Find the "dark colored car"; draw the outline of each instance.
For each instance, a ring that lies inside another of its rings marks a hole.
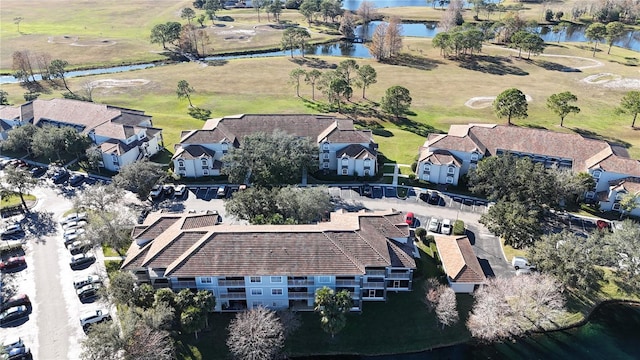
[[[440,202],[440,197],[438,193],[436,192],[431,192],[429,196],[428,202],[431,204],[439,204]]]
[[[73,255],[71,259],[70,264],[71,269],[76,270],[93,263],[94,261],[95,263],[95,257],[89,254],[84,253],[82,254]]]
[[[38,177],[39,177],[43,175],[47,172],[47,168],[43,167],[35,166],[37,167],[32,168],[30,172],[33,178]]]
[[[26,265],[26,261],[24,257],[25,256],[19,256],[17,257],[11,257],[8,259],[2,262],[0,262],[0,270],[3,271],[16,269],[22,267]]]
[[[29,348],[23,345],[21,346],[13,347],[7,350],[7,354],[1,359],[12,360],[21,360],[32,359],[32,357],[31,352]]]
[[[80,301],[83,302],[90,299],[94,298],[98,295],[98,291],[100,287],[98,284],[88,284],[76,290],[77,295]]]
[[[423,201],[428,202],[429,198],[429,193],[427,192],[423,193],[421,193],[419,194],[419,198]]]
[[[164,185],[163,188],[163,192],[166,197],[169,197],[173,195],[175,191],[175,189],[173,185]]]
[[[5,325],[22,319],[28,316],[28,308],[23,305],[20,306],[12,307],[4,311],[0,315],[0,325]]]
[[[54,175],[52,178],[54,184],[60,184],[67,180],[69,177],[70,176],[68,172],[64,171],[54,174]]]
[[[140,214],[138,218],[138,224],[143,224],[150,211],[149,209],[143,209]]]
[[[2,304],[2,310],[5,310],[12,307],[19,306],[23,305],[28,307],[32,306],[29,297],[25,294],[19,294],[10,298]]]
[[[71,243],[68,247],[69,252],[70,251],[71,255],[75,255],[83,253],[89,250],[92,246],[92,245],[91,241],[87,240],[78,240]]]
[[[372,193],[372,189],[370,185],[364,185],[363,188],[362,195],[367,197],[371,197]]]
[[[85,180],[85,175],[75,174],[69,178],[69,184],[72,186],[78,186],[84,182]]]

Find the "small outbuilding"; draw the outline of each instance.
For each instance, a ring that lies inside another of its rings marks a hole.
[[[439,256],[450,287],[457,293],[471,293],[486,281],[486,277],[469,241],[466,236],[461,237],[447,236],[436,236],[435,240]]]

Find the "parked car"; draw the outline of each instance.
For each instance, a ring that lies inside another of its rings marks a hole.
[[[434,192],[431,192],[429,196],[428,203],[433,204],[439,204],[440,202],[440,196],[437,192],[433,191]]]
[[[92,244],[92,242],[88,240],[76,240],[68,246],[68,250],[70,251],[71,255],[75,255],[86,252],[87,250],[91,248]]]
[[[443,219],[442,223],[441,224],[441,233],[445,235],[450,235],[452,231],[451,219]]]
[[[174,194],[175,190],[174,186],[172,185],[163,185],[162,190],[165,196],[168,197],[172,196]]]
[[[45,174],[46,173],[48,169],[45,167],[41,167],[37,166],[33,168],[30,171],[31,174],[33,178],[39,177]]]
[[[82,254],[77,254],[72,256],[71,259],[70,263],[69,263],[72,270],[75,270],[92,263],[95,262],[95,258],[93,255],[85,253],[80,253]]]
[[[28,307],[32,306],[29,298],[26,294],[18,294],[8,299],[4,302],[2,304],[2,311],[12,307],[19,306],[23,305]]]
[[[71,235],[67,235],[63,236],[64,244],[67,248],[73,243],[79,240],[80,239],[80,235],[78,234],[69,234]]]
[[[4,341],[3,345],[2,345],[5,351],[6,352],[7,352],[11,349],[17,347],[23,347],[24,345],[22,338],[18,337],[16,338],[10,338]]]
[[[371,197],[372,193],[372,189],[370,185],[365,185],[363,188],[363,190],[362,195],[367,197]]]
[[[19,223],[15,223],[7,226],[3,229],[1,230],[0,235],[3,237],[22,233],[23,231],[22,227]]]
[[[87,221],[85,220],[80,220],[76,221],[70,221],[63,224],[62,226],[64,230],[79,228],[83,228],[87,223]]]
[[[29,315],[28,308],[23,305],[12,307],[7,309],[0,314],[0,325],[4,325],[23,319]]]
[[[98,294],[98,289],[99,291],[100,286],[99,284],[95,284],[91,283],[93,284],[88,284],[76,290],[76,293],[80,301],[83,302],[89,299],[95,298]]]
[[[0,262],[0,271],[4,271],[16,269],[22,267],[26,265],[26,261],[24,256],[19,256],[15,257],[11,257],[6,260],[2,262]]]
[[[439,219],[435,218],[431,218],[431,219],[428,226],[428,231],[430,231],[436,233],[438,232],[439,226],[440,224]]]
[[[217,191],[217,196],[218,198],[222,198],[226,196],[227,189],[226,186],[223,185],[219,187]]]
[[[84,182],[86,178],[84,175],[80,174],[73,174],[69,179],[69,183],[70,185],[75,187],[78,186]]]
[[[94,324],[99,323],[106,321],[110,321],[111,317],[109,313],[105,311],[101,310],[96,310],[95,313],[88,314],[80,319],[80,323],[84,331],[88,331],[89,327]]]
[[[407,212],[405,216],[405,221],[410,227],[413,226],[413,225],[415,221],[415,217],[413,213],[414,212]]]
[[[536,269],[536,266],[529,263],[529,262],[526,258],[517,256],[514,256],[512,260],[512,264],[516,270],[522,269],[533,270],[531,269]]]
[[[98,285],[102,284],[102,279],[98,275],[94,274],[91,275],[75,279],[73,283],[75,289],[79,289],[87,285],[92,284],[98,284]]]
[[[5,360],[21,360],[32,359],[30,348],[23,345],[22,346],[18,346],[10,348],[6,352],[0,359]]]
[[[63,224],[71,222],[83,220],[86,221],[87,219],[87,214],[83,212],[79,213],[73,213],[68,215],[64,218],[61,220],[61,224]]]
[[[69,177],[70,176],[68,172],[66,171],[59,171],[61,172],[57,172],[53,175],[52,180],[54,184],[60,184],[66,181]]]
[[[157,184],[153,186],[151,191],[150,192],[150,196],[153,198],[158,198],[162,193],[162,186],[158,184]]]
[[[175,197],[183,197],[186,192],[186,186],[182,184],[175,186]]]
[[[1,241],[0,242],[0,253],[8,251],[12,251],[21,249],[22,247],[22,242],[18,240],[3,240]]]

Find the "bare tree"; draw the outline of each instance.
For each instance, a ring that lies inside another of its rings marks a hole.
[[[259,307],[248,311],[237,314],[235,319],[230,322],[229,329],[229,336],[227,339],[227,344],[232,354],[237,358],[245,360],[269,360],[274,358],[281,350],[284,345],[284,328],[274,311]]]
[[[12,69],[16,71],[14,75],[16,78],[21,79],[26,83],[35,82],[35,77],[31,60],[31,53],[27,50],[20,51],[16,51],[12,54],[12,58],[13,62]]]
[[[378,16],[374,3],[370,1],[362,1],[359,7],[356,12],[357,14],[361,19],[364,24],[366,24]]]
[[[455,293],[449,286],[444,285],[440,285],[440,290],[437,292],[440,294],[435,310],[436,315],[444,330],[444,326],[451,326],[459,321],[459,316],[457,308],[457,301]]]
[[[399,54],[399,53],[402,48],[402,26],[400,22],[400,19],[396,17],[392,17],[389,21],[389,23],[385,37],[385,45],[388,58],[389,57],[393,57]]]
[[[35,54],[36,65],[37,64],[39,72],[40,73],[43,80],[48,80],[51,78],[50,67],[52,60],[52,58],[50,54],[46,53]]]
[[[445,32],[450,30],[457,26],[461,25],[463,20],[462,14],[463,6],[463,2],[460,0],[452,0],[449,4],[440,21],[438,24],[438,28],[442,29]]]
[[[13,20],[16,25],[17,25],[17,30],[19,34],[20,32],[20,24],[24,19],[25,18],[18,16],[20,17],[14,17]]]
[[[533,330],[549,330],[557,327],[557,320],[567,314],[564,307],[563,288],[552,276],[541,274],[536,274],[528,276],[505,278],[493,278],[483,287],[475,292],[475,302],[466,325],[474,337],[484,341],[493,341],[521,336],[526,333]]]
[[[377,60],[384,60],[386,57],[386,51],[385,40],[388,27],[387,23],[380,23],[375,29],[372,36],[371,43],[369,47],[369,51],[372,57]]]
[[[423,300],[426,306],[428,311],[430,312],[434,311],[437,305],[438,301],[440,295],[438,291],[441,285],[436,278],[428,278],[425,282],[423,286],[425,297]]]

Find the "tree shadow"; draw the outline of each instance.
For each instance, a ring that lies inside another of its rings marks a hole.
[[[306,66],[311,68],[320,69],[333,69],[337,68],[337,65],[328,62],[322,59],[311,57],[296,57],[294,58],[289,58],[289,62],[290,61],[300,66]]]
[[[25,219],[25,224],[22,226],[25,228],[25,232],[36,238],[36,242],[40,243],[44,243],[46,241],[42,238],[56,233],[58,226],[57,222],[53,218],[53,212],[43,212],[37,211],[26,214]]]
[[[546,70],[564,72],[583,72],[579,69],[567,66],[557,63],[544,60],[531,60],[530,62],[535,65],[540,67]]]
[[[399,55],[380,62],[387,64],[401,66],[422,70],[432,70],[438,67],[438,65],[444,64],[443,61],[431,59],[410,54],[403,53]]]
[[[391,122],[392,122],[401,129],[415,134],[424,137],[428,137],[429,134],[434,133],[444,133],[430,125],[422,123],[403,117],[404,118],[392,119]]]
[[[578,128],[572,128],[572,130],[583,137],[592,139],[605,141],[613,145],[620,146],[626,148],[630,148],[631,144],[625,141],[607,136],[601,135],[589,130]]]
[[[529,73],[513,65],[509,65],[513,61],[509,58],[494,56],[477,55],[472,57],[460,60],[459,67],[470,70],[477,71],[494,75],[509,75],[524,76],[529,75]]]
[[[227,62],[229,61],[222,59],[218,59],[216,60],[210,60],[206,61],[207,66],[212,66],[214,67],[223,66],[229,63]]]
[[[523,127],[535,129],[548,130],[546,127],[540,125],[534,124],[525,124],[520,126]]]

